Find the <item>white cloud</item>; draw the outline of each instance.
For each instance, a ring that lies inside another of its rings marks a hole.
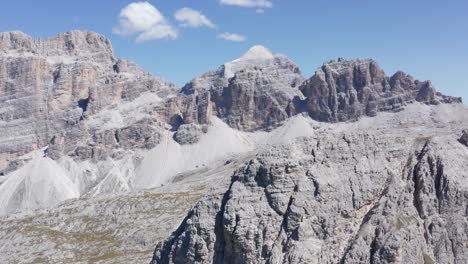
[[[205,16],[200,12],[196,10],[189,8],[185,7],[176,11],[174,15],[175,19],[181,23],[181,26],[186,27],[193,27],[193,28],[205,26],[212,28],[215,28],[215,25]]]
[[[127,36],[135,34],[139,34],[136,38],[137,42],[167,38],[172,39],[176,39],[178,35],[176,30],[166,19],[156,7],[147,2],[135,2],[129,4],[121,10],[119,17],[119,25],[113,28],[113,33],[123,36]]]
[[[269,8],[273,7],[273,3],[271,1],[265,0],[220,0],[220,3],[226,5],[230,5],[243,7],[254,8]]]
[[[262,14],[266,11],[265,10],[261,8],[257,8],[259,9],[256,9],[256,13],[261,14]]]
[[[245,36],[234,33],[233,33],[226,32],[219,35],[218,34],[218,38],[220,38],[229,41],[238,42],[242,42],[246,40],[247,38]]]

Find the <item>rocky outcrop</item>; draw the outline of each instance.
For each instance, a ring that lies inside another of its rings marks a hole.
[[[215,71],[207,73],[193,80],[182,89],[183,94],[207,97],[206,93],[210,93],[210,99],[213,104],[213,114],[221,118],[229,125],[234,128],[246,131],[264,129],[268,130],[277,126],[290,116],[289,108],[292,104],[293,98],[297,96],[301,97],[301,93],[297,88],[303,79],[298,67],[283,55],[275,55],[265,48],[260,46],[254,46],[241,58],[225,64]]]
[[[331,140],[336,135],[332,135],[300,140],[296,144],[276,148],[258,156],[236,172],[224,193],[208,195],[195,206],[180,226],[167,241],[158,245],[152,263],[464,263],[467,259],[463,241],[467,241],[466,207],[468,190],[461,183],[466,178],[463,172],[466,166],[461,161],[467,156],[455,142],[417,137],[412,144],[410,138],[401,137],[391,140],[370,135],[343,134],[338,141]],[[455,148],[456,154],[451,155],[446,154]],[[450,164],[457,169],[446,169]],[[459,159],[459,153],[466,156]]]
[[[181,93],[176,96],[171,97],[165,102],[165,106],[162,115],[166,117],[166,122],[172,126],[172,130],[177,130],[181,124],[192,124],[207,125],[211,123],[211,119],[212,115],[213,107],[211,99],[211,94],[208,92],[201,92],[203,93],[190,94],[188,95]]]
[[[330,61],[317,70],[313,77],[303,83],[300,88],[306,99],[296,107],[309,113],[311,117],[319,121],[332,122],[355,120],[361,116],[375,116],[378,112],[387,111],[398,112],[407,104],[415,101],[429,104],[450,103],[461,103],[461,98],[445,96],[437,92],[430,81],[421,82],[402,72],[398,72],[388,78],[375,61],[371,60],[354,60],[348,61],[340,59],[336,61]]]
[[[180,126],[174,136],[175,141],[182,145],[188,144],[192,144],[197,143],[200,139],[203,133],[206,133],[208,128],[206,125],[189,124],[185,124]]]
[[[188,95],[180,95],[182,98],[182,118],[184,123],[187,124],[193,123],[200,124],[210,124],[210,119],[212,115],[212,109],[211,94],[207,92],[204,93]]]

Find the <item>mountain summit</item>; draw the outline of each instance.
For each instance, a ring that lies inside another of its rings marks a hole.
[[[364,115],[371,116],[376,116],[378,112],[388,111],[393,112],[401,111],[406,105],[415,101],[431,104],[450,103],[461,103],[461,98],[446,96],[436,91],[430,81],[419,81],[405,73],[400,71],[391,76],[387,76],[377,63],[373,59],[341,60],[327,62],[309,79],[302,84],[299,88],[306,98],[298,108],[302,111],[308,112],[311,117],[316,120],[331,122],[355,120]]]
[[[267,48],[263,46],[259,45],[254,45],[256,46],[252,46],[241,58],[237,59],[241,61],[256,60],[266,60],[273,59],[274,57],[273,53]]]
[[[204,94],[208,93],[212,101],[215,114],[232,127],[243,130],[271,129],[285,120],[289,116],[288,107],[295,96],[301,97],[301,92],[296,88],[304,79],[299,69],[293,62],[283,55],[275,55],[265,47],[255,45],[240,58],[222,65],[217,70],[206,73],[187,84],[181,89],[184,94]]]
[[[260,45],[256,45],[251,48],[240,58],[224,64],[224,78],[230,78],[234,77],[235,73],[241,70],[246,69],[251,66],[264,67],[268,64],[272,62],[276,57],[270,50]]]

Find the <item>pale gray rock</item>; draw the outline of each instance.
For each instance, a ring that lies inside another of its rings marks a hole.
[[[274,54],[260,46],[254,47],[243,56],[193,80],[181,90],[143,71],[134,63],[113,57],[110,41],[94,32],[73,31],[45,40],[36,40],[20,32],[0,33],[0,177],[0,186],[5,200],[0,219],[0,263],[88,263],[140,263],[150,260],[154,246],[158,244],[153,256],[154,263],[466,263],[468,188],[466,184],[467,158],[467,111],[460,99],[439,94],[429,81],[420,82],[400,71],[388,78],[373,60],[327,62],[310,80],[304,82],[298,67],[283,55]],[[232,153],[202,145],[208,135],[225,136]],[[183,154],[185,150],[200,151],[213,157],[214,162],[186,165],[191,162]],[[156,189],[147,190],[146,182],[136,176],[144,168],[146,178],[168,176]],[[50,184],[36,188],[36,178]],[[303,116],[302,111],[319,122]],[[159,166],[149,167],[157,159]],[[13,175],[19,181],[7,181]],[[232,129],[258,132],[246,133]]]
[[[66,151],[64,143],[66,136],[56,137],[53,138],[50,143],[46,154],[53,159],[58,159],[65,153],[74,158],[80,161],[91,160],[96,162],[104,160],[113,155],[121,149],[125,150],[136,149],[152,149],[159,143],[162,136],[157,126],[155,126],[152,120],[143,119],[129,126],[112,130],[96,131],[88,141],[86,145],[75,145],[71,151]]]
[[[211,99],[211,94],[208,92],[201,92],[203,93],[191,94],[186,95],[181,93],[176,96],[168,98],[163,109],[161,114],[165,117],[165,121],[172,126],[172,130],[177,130],[178,127],[183,124],[196,124],[207,125],[211,123],[213,107]]]
[[[207,191],[210,187],[224,180],[220,175],[230,175],[241,163],[234,160],[231,164],[218,167],[212,170],[202,170],[189,172],[163,187],[151,190],[101,195],[86,195],[78,199],[69,200],[56,207],[24,215],[0,216],[0,263],[84,263],[95,262],[112,264],[117,263],[146,263],[150,261],[155,244],[169,236],[173,228],[177,226],[187,212]]]
[[[186,95],[180,95],[182,98],[182,118],[184,123],[187,124],[193,123],[200,124],[210,124],[210,119],[212,115],[212,109],[211,94],[207,92],[202,93]]]
[[[98,146],[83,146],[84,143],[98,136],[101,124],[90,124],[87,120],[109,108],[116,108],[123,104],[133,102],[145,93],[153,93],[162,98],[174,93],[177,88],[145,72],[132,62],[115,58],[110,41],[103,36],[93,32],[72,31],[44,40],[35,39],[21,32],[12,32],[0,33],[0,130],[2,134],[0,141],[0,154],[5,156],[0,163],[0,171],[4,169],[19,156],[44,147],[49,146],[48,155],[55,160],[69,153],[80,156],[84,159],[94,155],[99,159],[104,159],[112,153],[112,148],[152,148],[158,143],[160,125],[144,124],[139,120],[133,120],[134,124],[123,124],[119,129],[122,139],[119,145],[109,142],[95,142]],[[149,109],[145,118],[153,123],[157,119],[162,120],[166,117],[154,117]]]
[[[17,159],[12,161],[7,164],[6,168],[5,168],[1,171],[0,172],[0,176],[3,176],[13,171],[14,171],[20,167],[25,163],[25,161],[21,159]]]
[[[468,152],[465,147],[458,143],[451,132],[457,126],[463,126],[468,120],[462,117],[467,109],[458,114],[464,121],[457,119],[456,124],[446,118],[443,106],[425,106],[417,103],[419,108],[410,105],[397,114],[381,114],[370,123],[365,120],[354,123],[321,126],[314,135],[296,140],[284,145],[275,145],[263,151],[233,174],[230,182],[212,191],[192,209],[179,227],[168,239],[157,246],[152,263],[425,263],[466,263],[468,256],[464,249],[467,238],[466,204],[468,204],[466,178]]]
[[[209,72],[193,80],[182,88],[183,93],[189,95],[203,95],[208,92],[213,105],[213,114],[221,118],[231,127],[246,131],[250,131],[262,129],[269,130],[280,124],[291,115],[290,107],[295,96],[302,97],[300,92],[297,88],[303,79],[299,68],[285,56],[272,53],[264,47],[255,46],[239,59],[226,63],[215,71]]]
[[[311,117],[320,121],[333,122],[355,120],[362,116],[375,116],[378,112],[387,111],[395,112],[401,111],[406,104],[416,101],[429,104],[450,103],[461,103],[461,98],[445,96],[437,92],[430,81],[421,82],[402,72],[398,72],[388,78],[375,61],[369,59],[363,60],[352,60],[348,61],[341,59],[337,61],[331,61],[326,63],[308,80],[303,83],[300,88],[306,99],[298,102],[297,109],[308,112]]]
[[[161,138],[161,135],[157,128],[151,126],[151,121],[147,120],[142,120],[132,125],[118,130],[114,133],[115,139],[118,145],[125,149],[129,149],[140,148],[151,149],[155,147],[159,142]]]
[[[180,144],[182,145],[189,144],[193,144],[198,142],[203,134],[207,132],[207,126],[194,124],[184,124],[179,127],[177,131],[174,135],[174,139]]]
[[[174,227],[174,219],[182,218],[188,209],[202,196],[202,192],[150,193],[145,192],[123,195],[118,197],[112,196],[95,198],[91,197],[68,201],[59,207],[45,212],[37,213],[33,216],[20,216],[0,219],[1,252],[0,259],[2,263],[86,263],[90,262],[109,263],[147,263],[151,257],[152,250],[157,242],[170,234],[170,230]],[[26,244],[29,252],[24,251]]]

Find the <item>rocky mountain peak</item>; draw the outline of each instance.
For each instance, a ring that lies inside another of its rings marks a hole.
[[[96,134],[96,130],[102,129],[102,123],[115,127],[105,135],[115,135],[117,129],[122,128],[119,146],[115,148],[106,146],[106,155],[125,145],[123,138],[129,137],[131,133],[145,134],[143,145],[150,145],[157,131],[141,120],[152,116],[145,112],[132,118],[127,118],[121,122],[100,121],[100,117],[93,123],[88,122],[105,109],[116,109],[119,105],[126,104],[131,106],[139,104],[135,100],[144,94],[156,102],[169,93],[174,93],[175,87],[147,73],[131,62],[115,58],[112,53],[112,46],[109,40],[103,36],[94,32],[84,31],[71,31],[45,40],[35,39],[21,32],[12,32],[0,33],[0,130],[2,134],[0,141],[0,173],[6,173],[16,167],[16,158],[21,155],[47,147],[49,157],[57,159],[63,156],[72,156],[78,159],[85,159],[98,151],[94,143],[89,143]],[[144,127],[143,131],[139,132],[139,127]],[[132,111],[127,109],[125,114]]]
[[[226,63],[222,66],[222,76],[228,79],[233,77],[237,72],[248,69],[253,67],[260,68],[267,70],[273,69],[281,66],[281,64],[293,64],[287,57],[275,54],[265,47],[257,45],[250,48],[244,55],[237,59],[230,62]]]
[[[302,97],[301,93],[297,88],[303,80],[301,72],[293,62],[283,55],[276,55],[263,46],[253,46],[240,58],[224,64],[216,70],[207,73],[193,80],[182,88],[182,93],[188,96],[197,96],[208,93],[213,109],[213,113],[234,128],[245,130],[269,129],[278,125],[289,117],[289,108],[293,99],[297,96]]]
[[[347,71],[351,70],[355,68],[359,68],[364,69],[373,67],[373,73],[377,74],[379,72],[383,72],[383,71],[375,60],[371,59],[355,59],[347,60],[343,58],[339,58],[338,60],[332,60],[328,61],[323,64],[322,70],[325,71],[328,69],[332,70],[338,73],[343,73]]]
[[[75,53],[85,52],[89,53],[94,52],[104,52],[109,54],[113,54],[112,46],[110,40],[104,36],[92,31],[86,31],[74,30],[58,35],[55,37],[45,40],[45,46],[49,49],[52,47],[71,54],[77,54]]]
[[[12,55],[23,53],[45,56],[79,56],[108,58],[112,58],[113,52],[112,46],[110,40],[103,36],[95,32],[87,31],[74,30],[46,39],[35,39],[25,33],[18,31],[0,33],[0,52]]]
[[[10,32],[0,32],[0,52],[3,51],[11,50],[12,49],[31,48],[33,42],[32,37],[31,37],[24,33],[20,31],[14,31]]]
[[[312,77],[301,85],[300,89],[306,98],[298,108],[309,113],[312,118],[321,121],[334,122],[358,119],[362,115],[375,116],[377,112],[388,111],[396,112],[401,111],[406,104],[415,101],[436,105],[442,103],[460,103],[462,99],[443,95],[437,92],[430,81],[419,81],[407,74],[400,71],[389,78],[375,61],[370,59],[345,60],[341,58],[337,61],[329,61],[316,71]]]

